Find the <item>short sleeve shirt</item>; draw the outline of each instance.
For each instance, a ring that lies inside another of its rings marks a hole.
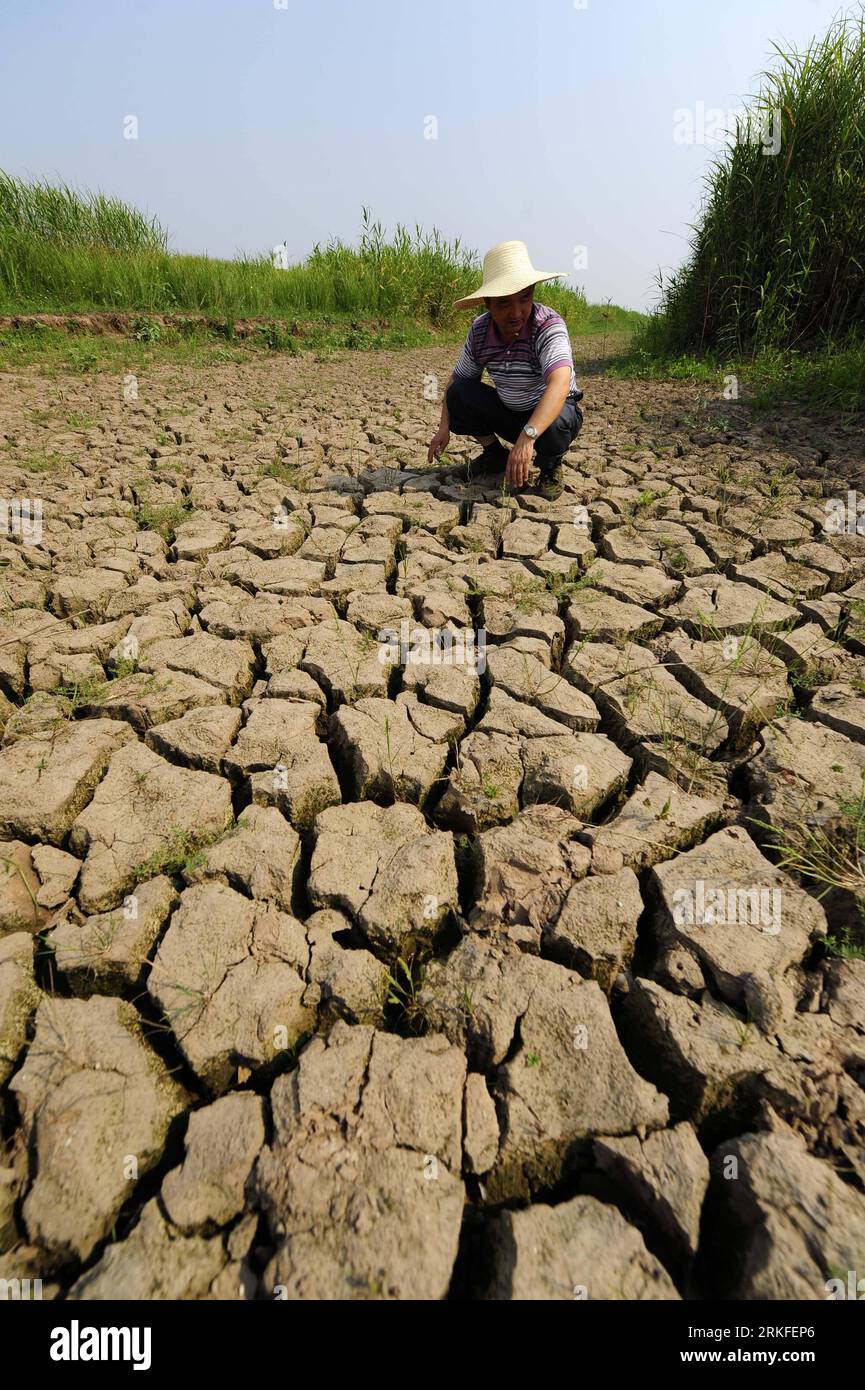
[[[513,343],[508,345],[503,342],[488,311],[477,317],[472,323],[453,374],[458,377],[477,378],[486,369],[503,403],[515,411],[533,411],[545,389],[550,375],[558,366],[571,366],[570,390],[579,400],[583,394],[577,386],[569,333],[562,317],[551,308],[535,302],[524,328]]]

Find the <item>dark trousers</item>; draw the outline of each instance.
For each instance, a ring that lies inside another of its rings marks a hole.
[[[453,434],[474,436],[499,435],[513,444],[534,410],[514,411],[504,404],[494,387],[484,383],[478,378],[457,378],[446,391],[450,430]],[[539,464],[550,463],[564,454],[578,434],[583,424],[583,413],[573,395],[569,395],[558,417],[535,441],[535,455]]]

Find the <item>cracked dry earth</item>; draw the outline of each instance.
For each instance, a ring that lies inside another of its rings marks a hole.
[[[424,463],[439,407],[422,396],[426,372],[446,380],[453,349],[150,369],[128,402],[116,377],[4,377],[2,494],[43,498],[42,543],[2,540],[0,864],[0,1276],[43,1279],[44,1297],[99,1298],[825,1298],[825,1278],[865,1263],[865,963],[826,952],[824,938],[849,926],[853,906],[841,891],[820,899],[778,867],[771,838],[801,823],[831,831],[865,773],[865,538],[825,533],[825,497],[863,488],[861,438],[838,422],[749,415],[734,403],[714,426],[691,387],[609,380],[585,363],[586,428],[567,459],[565,495],[555,505],[467,475],[461,441],[439,468]],[[401,623],[486,633],[484,668],[380,662],[380,632]],[[700,884],[781,904],[777,932],[763,918],[696,926],[676,906]],[[21,465],[36,454],[52,464],[37,474]]]

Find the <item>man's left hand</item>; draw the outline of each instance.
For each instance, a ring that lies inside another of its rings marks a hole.
[[[534,460],[534,443],[527,435],[521,433],[510,452],[505,471],[505,482],[512,487],[519,487],[525,484]]]

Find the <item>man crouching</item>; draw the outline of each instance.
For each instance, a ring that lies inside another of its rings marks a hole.
[[[431,464],[447,446],[451,433],[473,436],[484,450],[472,465],[474,471],[484,473],[504,471],[504,481],[512,488],[524,487],[534,462],[540,471],[538,493],[551,501],[562,494],[562,458],[582,426],[584,416],[578,404],[584,393],[577,387],[569,334],[563,318],[551,308],[534,301],[535,285],[562,274],[537,271],[532,265],[525,243],[513,241],[494,246],[483,259],[483,282],[475,293],[454,303],[456,308],[483,302],[487,311],[473,320],[460,356],[447,384],[439,427],[429,446],[428,460]],[[489,386],[479,380],[485,368],[495,385]],[[506,439],[513,447],[505,449],[496,436]]]

